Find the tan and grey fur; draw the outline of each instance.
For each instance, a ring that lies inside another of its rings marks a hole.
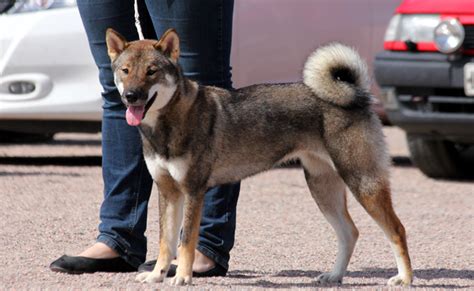
[[[148,109],[139,126],[143,142],[144,155],[151,174],[159,189],[160,233],[160,245],[158,261],[153,272],[139,274],[136,280],[144,282],[160,282],[164,280],[172,259],[179,253],[177,275],[169,281],[174,285],[190,284],[204,194],[207,188],[215,185],[238,181],[290,160],[300,159],[313,198],[335,231],[338,239],[338,253],[333,271],[318,276],[317,283],[341,283],[358,237],[358,232],[347,210],[345,192],[346,186],[382,229],[389,240],[396,258],[398,273],[387,282],[391,285],[409,285],[413,278],[404,229],[392,207],[389,180],[389,159],[386,152],[380,121],[371,110],[366,66],[354,50],[339,44],[331,44],[318,49],[309,58],[304,68],[303,83],[256,85],[233,91],[199,85],[183,76],[178,64],[179,52],[179,38],[174,30],[167,31],[159,41],[147,40],[127,43],[116,31],[107,30],[107,43],[117,84],[122,90],[122,99],[126,106],[144,106]],[[132,101],[126,98],[128,90],[140,90],[139,96]],[[179,228],[182,227],[182,239],[177,250]]]

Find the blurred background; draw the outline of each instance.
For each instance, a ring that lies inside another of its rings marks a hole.
[[[236,88],[258,83],[300,81],[304,62],[309,54],[320,45],[334,40],[355,47],[367,62],[373,79],[374,109],[386,125],[399,126],[406,132],[412,161],[429,177],[459,178],[473,172],[472,156],[474,140],[474,61],[474,1],[463,0],[237,0],[235,4],[232,55],[233,81]],[[100,132],[101,101],[97,70],[90,54],[86,38],[74,0],[0,0],[0,139],[3,143],[46,142],[53,140],[55,134],[63,132]]]

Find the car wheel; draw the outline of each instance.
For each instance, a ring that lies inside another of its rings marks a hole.
[[[462,147],[452,142],[444,140],[429,139],[425,137],[416,135],[408,134],[407,137],[408,145],[413,163],[426,175],[433,178],[448,178],[446,179],[468,178],[470,174],[468,170],[469,165],[474,166],[473,162],[469,158],[463,156],[465,147]]]
[[[54,133],[28,133],[16,132],[4,131],[0,131],[0,143],[42,143],[47,142],[52,140],[54,136]]]

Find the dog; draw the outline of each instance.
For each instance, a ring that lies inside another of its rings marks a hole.
[[[318,284],[341,283],[358,237],[358,231],[348,213],[345,194],[347,186],[358,201],[383,230],[391,245],[396,259],[398,274],[388,280],[388,285],[410,285],[413,277],[404,228],[392,207],[389,179],[389,157],[386,151],[380,120],[370,109],[371,99],[367,67],[355,50],[341,44],[333,43],[319,48],[309,56],[303,71],[303,81],[298,83],[253,85],[233,91],[201,85],[183,76],[179,63],[180,47],[178,34],[171,28],[158,40],[142,40],[129,42],[115,30],[107,29],[106,43],[117,88],[126,107],[126,119],[129,125],[138,127],[143,143],[143,152],[147,167],[159,190],[160,241],[158,259],[153,271],[138,274],[136,280],[142,282],[163,282],[172,261],[179,252],[176,276],[170,279],[171,286],[192,284],[192,269],[205,191],[212,186],[238,181],[297,158],[301,163],[310,192],[325,217],[334,229],[338,240],[338,253],[333,270],[316,278]],[[177,243],[181,228],[182,232],[179,248]]]

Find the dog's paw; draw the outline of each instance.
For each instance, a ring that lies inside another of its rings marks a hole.
[[[324,273],[320,275],[316,278],[316,283],[321,285],[332,284],[342,284],[342,275],[335,274],[328,272],[330,273]]]
[[[169,284],[172,286],[178,286],[191,285],[192,283],[192,277],[190,276],[181,276],[175,275],[174,277],[170,279]]]
[[[135,281],[143,283],[154,283],[163,282],[164,279],[166,275],[166,273],[162,273],[150,272],[145,272],[138,274],[135,279]]]
[[[407,286],[411,285],[412,281],[412,279],[410,278],[404,278],[400,275],[396,275],[388,280],[387,285],[392,286]]]

